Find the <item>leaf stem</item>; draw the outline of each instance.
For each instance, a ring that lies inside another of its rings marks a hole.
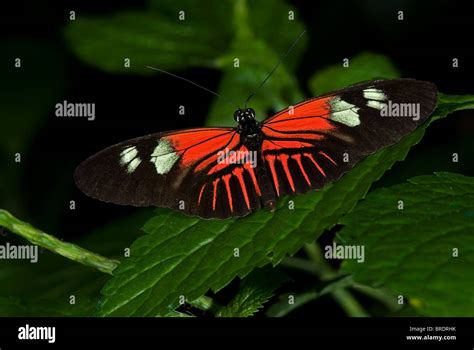
[[[369,315],[355,298],[347,289],[343,288],[335,289],[331,294],[332,296],[339,304],[349,316],[354,317],[368,317]]]
[[[77,262],[94,268],[105,273],[112,274],[112,271],[118,266],[119,261],[107,258],[95,253],[89,251],[76,245],[62,241],[40,230],[35,228],[29,224],[18,219],[8,212],[0,209],[0,225],[13,233],[17,234],[32,243]]]
[[[337,273],[329,264],[324,258],[322,251],[318,244],[314,243],[304,245],[304,250],[309,259],[313,262],[313,268],[317,273],[320,279],[325,280],[329,280],[337,277]]]

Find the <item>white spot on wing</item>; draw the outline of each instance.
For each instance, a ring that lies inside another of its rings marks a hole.
[[[380,110],[382,110],[386,105],[386,104],[382,102],[387,100],[387,96],[385,94],[382,90],[371,87],[372,88],[368,88],[363,91],[363,96],[368,100],[366,105],[369,107]]]
[[[387,100],[387,97],[383,91],[379,89],[373,88],[368,88],[364,90],[363,91],[363,97],[369,100],[383,101]]]
[[[129,163],[137,156],[138,152],[135,146],[131,146],[126,148],[120,153],[121,158],[120,159],[121,164],[124,165],[125,165]]]
[[[141,160],[138,156],[137,158],[138,152],[135,146],[129,146],[124,149],[120,154],[120,164],[127,167],[127,173],[131,174],[132,173],[133,173],[140,164]]]
[[[342,100],[338,95],[330,100],[331,112],[329,119],[346,125],[350,127],[354,127],[360,124],[360,120],[358,112],[359,108],[354,105]]]
[[[141,159],[137,157],[130,162],[127,167],[127,170],[129,174],[134,172],[138,166],[139,166],[142,161]]]
[[[386,105],[385,103],[378,101],[373,100],[369,100],[367,103],[367,106],[373,108],[380,110],[382,110]]]
[[[158,174],[162,175],[168,173],[179,158],[179,156],[174,150],[172,146],[168,140],[164,139],[159,141],[157,146],[152,153],[150,161],[155,165],[156,170]]]

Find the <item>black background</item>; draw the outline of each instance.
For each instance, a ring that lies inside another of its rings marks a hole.
[[[406,348],[432,348],[462,349],[471,348],[473,343],[472,320],[464,318],[426,319],[394,318],[390,319],[370,318],[359,319],[353,318],[338,320],[324,320],[310,319],[303,323],[292,320],[279,318],[265,319],[186,319],[174,318],[170,319],[148,318],[103,318],[81,319],[67,318],[47,319],[43,318],[15,319],[0,319],[0,346],[11,348],[48,348],[82,348],[93,345],[97,346],[102,341],[107,341],[107,345],[114,348],[128,348],[137,346],[137,338],[150,347],[159,347],[163,337],[171,337],[169,347],[182,346],[187,337],[206,336],[215,338],[221,336],[266,336],[280,341],[281,337],[289,336],[308,337],[317,337],[321,343],[323,338],[325,345],[333,346],[344,345],[348,347],[378,348],[386,346],[388,337],[392,346]],[[42,327],[56,327],[56,343],[50,344],[43,340],[18,340],[18,328],[26,325]],[[426,332],[422,334],[456,336],[456,340],[432,341],[417,341],[407,340],[405,336],[421,334],[416,332],[410,332],[410,327],[455,327],[456,331],[444,332]],[[268,342],[251,345],[256,346],[268,347]],[[323,345],[318,343],[303,344],[314,347]],[[227,345],[219,344],[220,348]]]

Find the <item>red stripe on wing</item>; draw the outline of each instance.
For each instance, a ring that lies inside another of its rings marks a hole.
[[[207,184],[206,182],[201,188],[200,193],[198,199],[198,205],[200,205],[200,204],[204,190]]]
[[[321,123],[321,125],[324,125],[324,119],[328,119],[330,114],[330,106],[329,102],[334,96],[329,96],[327,97],[315,98],[298,104],[281,111],[269,119],[265,120],[264,124],[271,125],[283,123],[286,124],[285,128],[289,128],[293,125],[296,129],[300,129],[300,123],[304,120],[309,120],[312,125],[315,123]],[[292,124],[293,119],[296,123]],[[316,122],[315,119],[320,119]]]
[[[234,211],[233,208],[233,202],[232,195],[230,187],[230,182],[229,184],[230,178],[233,176],[230,174],[223,176],[223,179],[225,186],[227,194],[228,201],[229,207],[232,213]]]
[[[217,191],[217,186],[220,181],[220,178],[217,178],[217,179],[213,181],[213,200],[212,207],[215,212],[216,205]]]
[[[244,163],[244,168],[250,175],[255,188],[258,196],[260,197],[261,195],[261,191],[256,177],[254,169],[251,166],[251,164],[247,163],[245,165]]]
[[[326,175],[324,171],[314,158],[312,154],[310,153],[304,153],[305,156],[311,160],[321,174],[325,177],[326,177]]]
[[[265,140],[262,145],[262,150],[264,154],[268,151],[275,150],[280,150],[293,148],[314,147],[314,145],[310,143],[306,142],[299,141],[293,140]]]
[[[218,163],[211,168],[210,169],[207,174],[210,175],[215,173],[226,168],[231,165],[232,165],[231,161],[227,158],[225,158],[219,163]],[[249,153],[248,148],[242,145],[237,149],[232,148],[228,147],[229,151],[242,152],[239,154],[243,155]],[[205,161],[201,163],[200,163],[198,167],[196,167],[195,171],[199,171],[200,170],[206,166],[212,163],[208,160]],[[218,157],[216,152],[215,159],[216,157],[215,161],[213,156],[212,158],[216,163]],[[238,146],[238,142],[237,144],[234,146]],[[234,144],[234,142],[231,143]],[[240,163],[235,163],[238,164]]]
[[[247,208],[250,209],[250,203],[248,194],[243,175],[244,170],[242,168],[238,167],[239,168],[235,168],[232,173],[236,176],[238,180],[243,193]]]
[[[288,180],[291,188],[293,192],[295,192],[295,188],[294,181],[289,168],[288,165],[288,159],[291,158],[287,155],[283,153],[277,157],[280,161],[282,163],[283,169]]]
[[[291,130],[283,129],[281,125],[278,125],[276,128],[263,125],[263,130],[266,136],[270,138],[279,139],[283,138],[294,139],[302,139],[317,140],[321,140],[325,138],[324,131],[329,131],[332,126],[328,125],[326,129],[320,131],[311,126],[313,129],[307,131],[303,129],[298,131],[299,130]]]
[[[270,171],[273,179],[274,187],[278,196],[280,196],[280,186],[277,174],[276,175],[275,164],[276,156],[274,155],[267,155],[265,158],[267,161],[269,165]]]
[[[189,167],[201,161],[196,170],[197,171],[217,160],[217,152],[226,148],[235,148],[240,142],[240,137],[235,137],[237,133],[233,128],[205,128],[194,131],[174,133],[164,137],[162,137],[170,142],[175,152],[181,156],[180,165],[184,167]]]
[[[319,151],[319,154],[323,155],[325,157],[329,160],[335,165],[337,165],[337,163],[328,155],[324,152],[323,151]]]
[[[311,186],[311,182],[309,178],[307,173],[304,168],[301,159],[301,154],[296,154],[291,156],[293,157],[291,158],[295,159],[299,167],[301,172],[303,175],[307,183]]]

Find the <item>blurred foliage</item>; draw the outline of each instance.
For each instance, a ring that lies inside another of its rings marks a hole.
[[[259,39],[264,42],[274,54],[280,54],[286,51],[304,27],[303,23],[298,20],[298,14],[296,10],[281,0],[261,0],[257,1],[229,0],[206,0],[206,6],[196,6],[195,1],[189,0],[180,1],[170,0],[149,0],[150,8],[176,21],[179,17],[179,11],[185,11],[186,17],[185,22],[189,20],[191,25],[195,23],[210,25],[212,32],[218,30],[219,35],[230,43],[235,40],[240,40],[247,36],[249,40]],[[304,51],[307,39],[303,38],[301,43],[295,48],[291,56],[286,60],[285,65],[292,69],[296,67],[299,58]],[[295,20],[289,20],[289,11],[294,11]],[[275,22],[279,27],[278,35],[275,35]],[[226,55],[226,50],[222,50],[219,57]],[[251,51],[243,48],[242,52]]]
[[[44,116],[59,99],[65,86],[63,67],[63,54],[54,47],[45,47],[33,41],[24,40],[2,42],[3,49],[6,54],[2,55],[0,59],[0,67],[2,67],[2,79],[8,82],[8,87],[3,89],[0,95],[0,103],[2,107],[1,128],[9,131],[2,133],[0,140],[0,207],[16,211],[22,214],[23,210],[21,201],[23,169],[19,163],[15,163],[16,153],[20,154],[22,162],[26,162],[25,155],[26,150],[30,147],[36,132],[44,124]],[[21,67],[14,66],[19,57]],[[43,52],[39,56],[38,52]]]
[[[1,77],[10,83],[8,90],[2,90],[0,97],[0,102],[2,106],[2,129],[9,130],[0,137],[0,151],[9,155],[12,160],[15,152],[24,152],[33,140],[34,133],[44,121],[43,117],[59,99],[65,88],[64,73],[64,55],[54,47],[46,47],[33,41],[20,40],[13,42],[4,42],[4,49],[9,55],[2,55],[1,67],[5,67]],[[21,58],[21,68],[15,68],[15,58]],[[41,50],[42,54],[38,55]]]
[[[111,17],[101,18],[82,18],[66,28],[67,41],[81,59],[110,73],[155,74],[144,66],[160,63],[160,68],[167,70],[181,69],[190,66],[196,66],[215,67],[215,60],[228,45],[228,39],[203,22],[196,23],[180,22],[176,19],[168,18],[157,13],[147,12],[127,12],[115,14]],[[130,59],[130,68],[125,67],[125,58]]]
[[[240,107],[251,92],[257,87],[304,28],[298,20],[289,20],[290,8],[282,2],[269,0],[248,2],[243,0],[231,1],[212,0],[207,2],[205,7],[199,7],[190,1],[150,1],[151,10],[133,13],[127,12],[117,14],[112,17],[81,18],[66,27],[65,34],[72,49],[83,60],[106,71],[116,73],[147,74],[157,74],[144,66],[154,66],[166,70],[180,70],[191,67],[208,67],[222,70],[223,76],[219,90],[220,94],[235,101]],[[266,118],[269,111],[281,109],[292,101],[301,100],[302,96],[291,71],[303,50],[306,39],[304,36],[285,64],[281,66],[263,90],[252,99],[252,105],[260,119]],[[237,106],[230,107],[221,100],[214,100],[207,122],[210,125],[228,126],[234,123],[232,115]],[[276,20],[279,24],[279,35],[275,36],[272,29]],[[124,67],[124,58],[129,58],[132,62],[130,68]]]
[[[331,66],[323,69],[318,72],[310,79],[309,86],[314,95],[320,95],[328,92],[337,90],[356,83],[363,81],[381,78],[395,78],[400,77],[400,73],[394,66],[390,59],[382,55],[370,52],[364,52],[352,58],[347,58],[348,62],[348,67],[343,66],[343,62]]]

